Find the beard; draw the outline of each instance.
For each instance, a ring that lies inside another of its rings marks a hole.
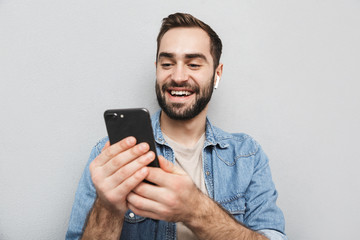
[[[174,120],[188,120],[193,118],[197,116],[201,112],[202,112],[209,102],[211,98],[213,92],[214,86],[214,75],[213,78],[209,80],[209,84],[202,89],[200,89],[198,85],[192,85],[187,82],[179,84],[174,81],[164,84],[161,88],[156,80],[156,92],[158,103],[161,108],[166,114],[169,117]],[[196,95],[195,102],[191,105],[185,108],[185,103],[168,103],[166,100],[165,95],[169,87],[183,87],[192,91]]]

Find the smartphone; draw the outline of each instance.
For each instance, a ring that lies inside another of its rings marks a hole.
[[[136,138],[138,144],[142,142],[148,143],[151,151],[155,152],[155,159],[147,166],[155,167],[159,167],[159,163],[156,150],[154,138],[153,131],[151,123],[149,111],[144,108],[133,108],[129,109],[112,109],[104,111],[104,117],[107,130],[110,142],[111,145],[129,136],[132,136]]]

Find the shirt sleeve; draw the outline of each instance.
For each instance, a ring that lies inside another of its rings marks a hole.
[[[286,235],[283,234],[277,231],[269,229],[264,229],[257,231],[257,232],[265,236],[270,240],[288,240],[286,236]]]
[[[246,207],[244,219],[244,223],[252,229],[256,231],[269,228],[272,233],[277,231],[285,235],[285,222],[283,214],[279,207],[276,204],[278,194],[273,183],[270,169],[268,159],[261,147],[256,142],[258,150],[254,156],[253,173],[250,183],[245,193],[246,201]],[[284,239],[282,238],[273,238],[276,239]],[[270,231],[266,230],[266,234]]]
[[[106,138],[95,145],[92,150],[90,156],[80,180],[76,193],[69,222],[68,228],[65,239],[68,240],[73,240],[78,239],[82,236],[84,225],[88,215],[94,203],[96,196],[96,190],[93,184],[90,173],[89,168],[90,163],[99,155],[107,140]]]

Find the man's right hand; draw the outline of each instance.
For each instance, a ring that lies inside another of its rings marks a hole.
[[[111,211],[115,211],[122,215],[128,210],[126,200],[127,196],[137,185],[143,181],[148,174],[149,170],[146,166],[155,159],[155,153],[149,150],[149,145],[146,143],[141,143],[136,145],[136,139],[133,137],[128,137],[110,146],[110,142],[107,142],[100,155],[98,155],[90,165],[90,169],[91,177],[97,192],[98,198],[106,208]]]

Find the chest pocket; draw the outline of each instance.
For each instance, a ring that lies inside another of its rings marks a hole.
[[[245,198],[243,197],[235,197],[227,200],[219,201],[218,203],[233,216],[236,220],[240,222],[244,222],[244,218],[246,207],[245,202]]]
[[[139,216],[133,213],[132,211],[128,210],[125,215],[124,218],[126,222],[131,223],[138,223],[143,221],[147,218],[140,216]]]

